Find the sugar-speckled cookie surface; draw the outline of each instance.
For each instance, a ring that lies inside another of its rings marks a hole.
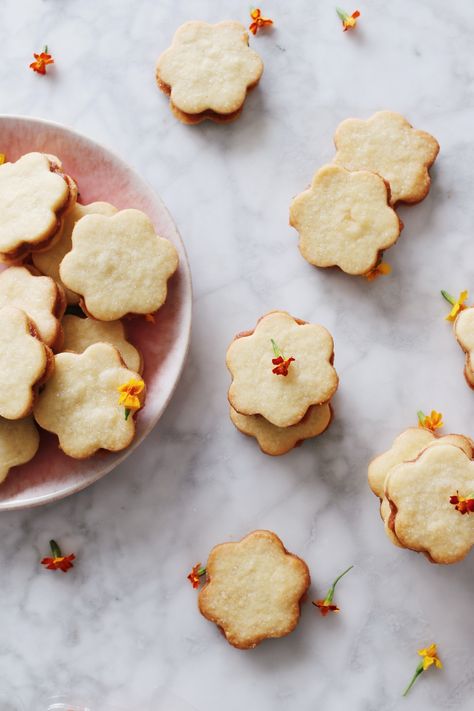
[[[78,353],[82,353],[91,345],[99,342],[110,343],[118,350],[126,366],[132,371],[141,372],[142,368],[142,359],[137,349],[127,340],[123,323],[119,321],[102,322],[89,318],[83,318],[73,315],[65,315],[62,321],[64,335],[63,350]]]
[[[0,166],[0,256],[3,262],[20,258],[30,251],[44,246],[59,232],[62,213],[74,205],[77,195],[77,188],[71,179],[62,173],[60,162],[54,157],[39,153],[28,153],[14,163],[5,163]]]
[[[60,320],[64,312],[66,305],[63,289],[59,286],[49,277],[33,275],[27,268],[12,266],[0,273],[0,306],[14,306],[24,311],[33,322],[38,335],[42,341],[55,350],[60,349],[62,342],[62,331]]]
[[[32,258],[34,265],[42,274],[52,277],[57,283],[61,284],[59,270],[60,264],[65,255],[72,249],[72,234],[75,224],[84,216],[89,214],[114,215],[118,210],[112,205],[106,202],[95,202],[87,205],[82,205],[78,203],[69,211],[65,217],[62,232],[60,238],[49,250],[33,253]],[[80,297],[69,289],[65,289],[66,296],[68,304],[75,304],[79,302]]]
[[[456,494],[467,497],[474,491],[474,461],[467,456],[465,452],[457,446],[440,442],[435,446],[431,446],[422,451],[416,460],[397,465],[388,475],[385,486],[385,492],[392,509],[391,525],[398,539],[403,546],[419,552],[425,552],[433,562],[447,564],[457,562],[466,556],[474,543],[474,515],[461,515],[450,502],[450,497]]]
[[[335,143],[337,152],[333,162],[351,171],[367,170],[378,174],[389,183],[391,191],[391,205],[401,202],[414,203],[421,201],[428,194],[430,186],[429,169],[435,160],[439,151],[439,145],[435,138],[426,132],[414,129],[402,115],[389,111],[381,111],[366,120],[349,118],[340,124],[335,135]]]
[[[338,377],[332,364],[334,352],[333,340],[329,332],[321,325],[302,323],[286,312],[274,311],[261,318],[253,332],[235,337],[227,352],[226,363],[233,379],[228,394],[230,405],[240,414],[249,415],[260,414],[271,423],[279,427],[288,427],[301,421],[310,406],[324,404],[330,400],[338,386]],[[293,358],[286,376],[274,374],[272,338],[286,358]]]
[[[339,266],[347,274],[363,275],[375,268],[383,251],[393,245],[399,237],[402,225],[396,213],[389,205],[389,191],[383,179],[373,173],[366,171],[350,172],[336,165],[325,165],[316,173],[309,189],[297,196],[290,207],[290,224],[300,233],[299,247],[303,257],[313,265],[321,267]]]
[[[282,428],[273,425],[260,415],[242,415],[231,407],[230,416],[233,423],[242,433],[256,438],[260,447],[264,453],[275,456],[282,455],[288,452],[304,440],[314,437],[324,432],[330,424],[332,415],[330,404],[321,405],[311,407],[300,422],[290,427]]]
[[[218,545],[211,551],[206,567],[208,580],[199,595],[199,607],[202,614],[221,628],[230,644],[241,649],[253,648],[265,639],[286,636],[296,627],[300,614],[300,602],[310,586],[310,575],[307,565],[298,557],[288,552],[279,538],[271,531],[254,531],[238,542],[231,542]]]
[[[36,337],[33,324],[22,310],[13,307],[7,306],[0,309],[0,417],[13,420],[23,418],[31,412],[38,387],[51,372],[52,362],[52,352]]]
[[[225,21],[214,25],[199,21],[190,21],[178,28],[173,39],[172,45],[159,58],[156,69],[156,77],[159,87],[170,96],[170,104],[176,116],[186,123],[196,123],[207,118],[219,121],[232,120],[238,116],[242,108],[248,91],[258,83],[263,71],[263,62],[257,53],[248,46],[249,38],[244,26],[235,21]]]
[[[86,215],[75,225],[72,236],[73,249],[63,258],[60,267],[61,279],[67,288],[80,295],[86,311],[94,318],[105,321],[117,320],[128,314],[146,314],[154,312],[163,305],[167,295],[167,281],[178,268],[178,257],[176,249],[170,241],[157,236],[152,221],[142,212],[135,209],[125,209],[112,216],[96,215]]]
[[[16,420],[8,420],[0,417],[0,484],[5,480],[10,470],[14,467],[29,462],[35,455],[39,446],[39,434],[32,417],[28,417]]]
[[[34,409],[34,416],[40,426],[58,436],[60,448],[68,455],[75,458],[86,458],[100,449],[115,451],[123,450],[132,442],[135,432],[135,423],[132,415],[125,419],[123,406],[119,404],[118,388],[132,379],[141,380],[139,375],[125,367],[117,350],[110,344],[96,343],[80,354],[66,352],[55,355],[55,372],[40,394]],[[145,395],[144,391],[139,396],[143,403]]]

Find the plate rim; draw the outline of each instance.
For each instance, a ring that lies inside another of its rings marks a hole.
[[[181,363],[172,386],[164,402],[152,422],[148,431],[140,438],[135,438],[129,447],[123,450],[122,454],[109,465],[100,470],[97,475],[86,481],[80,482],[71,488],[64,487],[53,494],[45,494],[22,501],[0,501],[0,512],[24,510],[38,507],[57,502],[84,490],[104,477],[121,464],[144,442],[154,429],[165,412],[173,396],[180,381],[189,354],[192,328],[193,302],[193,291],[192,278],[187,251],[176,222],[159,194],[155,190],[147,179],[141,176],[135,168],[131,166],[114,150],[85,134],[57,121],[21,114],[10,114],[0,113],[0,125],[5,120],[46,125],[72,135],[88,142],[98,149],[107,153],[127,171],[144,184],[153,199],[157,201],[173,227],[184,257],[180,262],[183,276],[183,286],[185,295],[183,312],[185,322],[182,331],[185,335],[185,341]]]

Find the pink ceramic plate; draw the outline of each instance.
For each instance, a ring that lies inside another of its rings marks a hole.
[[[153,428],[166,408],[180,376],[187,353],[190,335],[192,298],[190,272],[183,244],[172,219],[161,201],[144,181],[121,160],[105,148],[63,126],[42,120],[23,117],[0,116],[0,152],[5,153],[8,160],[14,161],[26,152],[39,151],[57,155],[62,160],[65,170],[77,181],[82,204],[104,199],[120,208],[134,207],[145,211],[153,221],[159,235],[172,241],[179,252],[180,264],[178,271],[170,281],[167,301],[155,316],[156,324],[148,323],[144,318],[131,319],[127,325],[129,338],[143,354],[145,363],[144,378],[147,384],[147,401],[137,420],[137,432],[134,442],[128,449],[115,454],[102,452],[87,460],[75,460],[66,456],[59,450],[56,437],[42,431],[40,450],[30,463],[11,470],[6,480],[0,487],[0,510],[25,508],[40,505],[60,499],[83,489],[103,476],[128,457]]]

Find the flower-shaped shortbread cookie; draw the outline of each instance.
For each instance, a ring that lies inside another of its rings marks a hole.
[[[288,452],[306,439],[312,438],[322,433],[328,428],[332,417],[331,406],[327,403],[322,405],[310,407],[306,414],[300,422],[292,426],[283,428],[273,425],[260,415],[243,415],[237,412],[234,408],[230,407],[230,417],[237,429],[243,433],[256,438],[261,449],[264,453],[275,456],[282,455]]]
[[[65,315],[62,321],[64,335],[63,350],[78,353],[82,353],[91,345],[99,342],[110,343],[118,350],[126,366],[132,371],[141,372],[142,368],[142,358],[137,349],[127,340],[123,323],[119,321],[102,322],[89,318],[83,318],[73,315]]]
[[[64,352],[55,356],[55,372],[40,394],[34,409],[34,416],[40,426],[58,436],[60,448],[68,455],[75,458],[86,458],[100,449],[118,451],[127,447],[133,439],[135,432],[134,417],[124,417],[124,408],[119,402],[119,387],[132,380],[141,381],[140,375],[126,368],[117,350],[111,344],[97,343],[92,345],[82,354]],[[144,391],[139,395],[143,405]]]
[[[26,267],[15,267],[11,266],[0,274],[0,307],[10,305],[23,310],[33,322],[38,336],[42,341],[55,350],[60,349],[62,342],[62,331],[60,320],[64,313],[66,303],[63,289],[50,277],[33,275]]]
[[[465,451],[467,456],[472,457],[472,442],[466,436],[453,434],[438,437],[428,429],[419,428],[410,428],[401,433],[394,441],[390,449],[372,460],[369,465],[368,472],[369,485],[374,493],[381,501],[380,512],[387,535],[396,546],[400,544],[389,524],[391,513],[390,505],[384,493],[385,482],[387,477],[394,467],[403,462],[414,460],[426,447],[435,446],[439,444],[452,444],[459,447]]]
[[[474,388],[474,307],[470,307],[460,311],[454,324],[454,330],[455,336],[466,356],[465,363],[465,374],[468,384]]]
[[[39,446],[39,434],[32,417],[15,420],[8,420],[0,417],[0,484],[5,480],[11,468],[25,463],[31,460],[35,455]]]
[[[61,216],[74,205],[77,195],[77,189],[70,177],[63,174],[60,163],[57,158],[40,153],[28,153],[14,163],[5,163],[0,166],[0,259],[5,262],[21,258],[31,250],[43,248],[57,236],[61,227]]]
[[[260,414],[272,424],[284,428],[300,422],[310,406],[327,403],[338,387],[338,377],[332,365],[333,357],[333,340],[329,332],[322,326],[300,322],[284,311],[274,311],[261,318],[253,332],[240,335],[232,342],[227,352],[226,362],[233,379],[228,394],[230,404],[239,414],[250,415]],[[287,359],[294,359],[287,370],[287,374],[277,374],[274,365],[274,341]]]
[[[293,200],[290,210],[290,223],[300,233],[299,247],[303,257],[310,263],[319,267],[339,266],[347,274],[364,275],[374,269],[381,257],[382,252],[394,244],[399,236],[402,225],[394,210],[388,204],[389,192],[383,179],[373,173],[366,171],[350,172],[338,166],[326,164],[316,173],[309,189],[299,195]]]
[[[455,495],[469,497],[474,490],[474,462],[460,447],[440,441],[436,446],[430,446],[423,450],[416,460],[402,463],[393,468],[386,478],[385,487],[385,494],[389,501],[392,512],[389,523],[402,546],[425,553],[432,562],[445,564],[454,563],[465,557],[474,543],[474,516],[460,514],[449,500]]]
[[[13,420],[23,418],[31,412],[38,387],[50,375],[53,364],[53,355],[49,348],[42,343],[36,336],[34,326],[22,310],[8,306],[0,309],[0,417]]]
[[[248,90],[256,86],[263,72],[263,63],[259,55],[248,46],[248,35],[241,23],[230,21],[222,22],[214,25],[199,21],[191,21],[177,29],[171,47],[162,54],[157,63],[156,76],[158,84],[165,93],[169,94],[171,107],[179,119],[186,123],[197,123],[206,118],[218,121],[229,121],[237,117],[242,109]]]
[[[206,567],[207,581],[199,595],[199,607],[202,614],[221,628],[230,644],[241,649],[253,648],[264,639],[281,637],[290,633],[297,625],[300,614],[300,602],[310,586],[310,575],[307,565],[297,556],[288,552],[275,534],[269,531],[259,530],[249,534],[239,542],[231,542],[218,545],[211,551]]]
[[[60,276],[66,287],[80,295],[86,311],[94,318],[104,321],[116,320],[128,314],[147,314],[155,311],[163,305],[167,295],[167,281],[178,268],[178,257],[176,249],[169,240],[157,236],[153,224],[143,212],[135,209],[127,209],[110,216],[88,214],[77,222],[72,235],[73,248],[63,259],[60,266]]]
[[[57,283],[61,284],[59,270],[60,264],[65,255],[72,249],[72,234],[75,224],[84,216],[90,214],[112,215],[116,213],[117,209],[111,204],[104,202],[96,202],[86,205],[82,205],[78,203],[74,207],[65,217],[62,232],[60,238],[49,250],[33,253],[32,258],[34,265],[42,274],[52,277]],[[79,302],[80,297],[68,289],[65,289],[66,296],[68,304],[75,304]]]
[[[347,119],[340,124],[335,135],[335,143],[337,152],[333,162],[351,171],[366,170],[377,173],[389,183],[391,192],[391,204],[394,205],[398,202],[415,203],[421,201],[428,193],[430,186],[430,178],[428,170],[435,160],[439,151],[439,145],[435,138],[426,132],[414,129],[402,115],[390,111],[380,111],[367,120]]]

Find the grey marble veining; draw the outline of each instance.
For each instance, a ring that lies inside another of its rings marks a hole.
[[[265,74],[238,121],[228,126],[181,126],[154,84],[154,63],[178,25],[189,19],[248,21],[248,3],[235,0],[160,0],[1,0],[0,112],[44,117],[62,122],[111,147],[144,175],[163,198],[176,221],[189,252],[195,291],[194,326],[189,360],[174,399],[155,431],[128,461],[93,487],[58,504],[31,511],[4,513],[0,518],[0,689],[21,696],[27,711],[41,711],[39,698],[61,690],[131,710],[157,711],[163,688],[194,704],[198,711],[250,709],[258,711],[366,711],[471,709],[474,684],[471,623],[474,556],[453,567],[432,566],[421,556],[393,547],[384,536],[376,501],[366,485],[367,462],[415,419],[418,408],[442,410],[448,430],[473,435],[474,397],[462,379],[463,357],[443,316],[447,313],[438,291],[473,288],[474,160],[474,62],[472,52],[474,9],[470,0],[447,4],[439,0],[362,1],[358,6],[362,13],[356,32],[342,34],[332,1],[265,2],[261,9],[275,19],[275,31],[251,40],[265,61]],[[399,210],[406,227],[397,245],[386,255],[394,274],[371,284],[334,271],[315,271],[299,256],[296,233],[287,225],[289,200],[308,184],[314,171],[333,156],[332,135],[339,121],[349,116],[367,117],[381,107],[401,111],[413,124],[436,135],[441,145],[430,195],[421,205]],[[255,442],[235,432],[227,416],[225,350],[234,333],[252,326],[261,313],[283,307],[301,318],[325,324],[334,335],[340,388],[335,399],[335,422],[324,436],[277,460],[261,454]],[[352,563],[356,566],[337,589],[341,615],[322,619],[307,601],[298,629],[286,639],[266,643],[247,653],[232,649],[196,610],[196,594],[186,580],[188,569],[218,542],[237,538],[257,527],[273,528],[311,566],[313,598],[324,594],[335,575]],[[406,701],[399,696],[417,664],[416,649],[436,640],[446,669],[422,677]],[[38,565],[52,535],[79,557],[69,575],[50,574]],[[55,70],[46,78],[28,71],[31,54],[47,43],[56,58]]]

